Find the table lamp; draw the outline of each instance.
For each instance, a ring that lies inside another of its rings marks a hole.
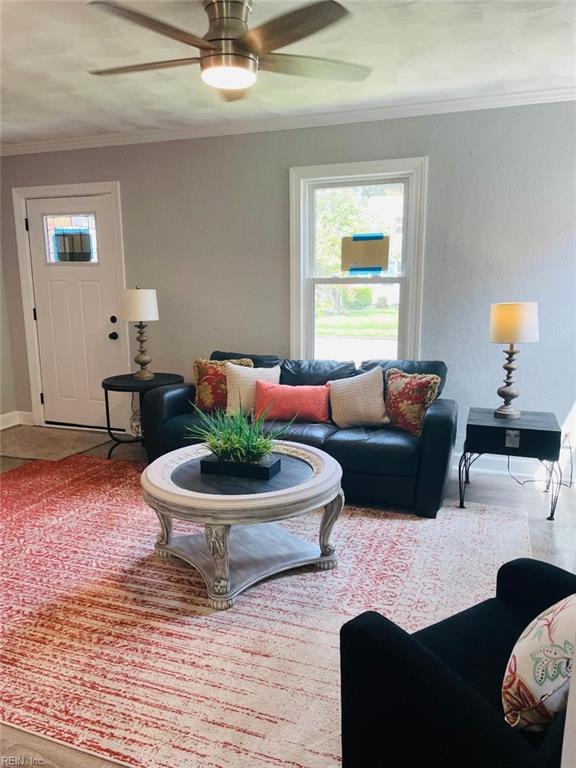
[[[513,387],[514,381],[513,374],[517,367],[514,360],[519,351],[513,346],[517,343],[534,342],[539,341],[538,310],[538,302],[518,302],[516,303],[496,303],[491,305],[490,314],[490,341],[494,343],[504,343],[510,345],[504,351],[506,362],[503,367],[506,372],[504,383],[496,392],[504,400],[503,404],[494,411],[494,417],[514,419],[521,416],[521,412],[511,405],[512,400],[519,396],[519,390]]]
[[[134,359],[140,369],[134,373],[134,378],[138,380],[151,380],[155,375],[147,369],[152,359],[148,354],[146,347],[147,337],[146,330],[148,322],[159,320],[156,289],[142,289],[138,288],[124,290],[121,315],[124,320],[136,323],[138,345],[139,349]]]

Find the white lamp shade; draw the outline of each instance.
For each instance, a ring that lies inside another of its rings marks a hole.
[[[491,305],[490,316],[490,342],[509,344],[511,343],[532,342],[539,341],[538,302],[518,302],[516,303],[497,303]]]
[[[141,321],[145,322],[156,321],[159,319],[156,290],[154,289],[144,289],[136,288],[134,289],[126,289],[123,294],[121,315],[124,320],[137,322]]]

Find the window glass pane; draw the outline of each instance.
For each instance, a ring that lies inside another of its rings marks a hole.
[[[398,283],[381,285],[365,283],[352,285],[332,284],[316,284],[315,289],[315,322],[314,355],[315,359],[333,359],[361,361],[374,358],[389,359],[396,359],[398,348],[398,327],[400,288]]]
[[[380,272],[378,276],[397,276],[402,274],[402,248],[404,205],[404,183],[389,183],[387,184],[363,185],[322,188],[314,190],[314,212],[315,232],[314,255],[315,264],[314,275],[320,277],[341,277],[350,273],[342,271],[341,257],[342,249],[342,238],[363,234],[381,233],[390,237],[388,268]]]
[[[96,222],[94,214],[60,214],[43,216],[47,259],[49,263],[98,263],[96,233]]]

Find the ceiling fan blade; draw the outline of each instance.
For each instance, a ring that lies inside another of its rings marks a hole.
[[[200,37],[125,6],[110,0],[93,0],[88,4],[96,6],[107,12],[125,19],[150,30],[192,46],[196,47],[203,50],[213,50],[217,47],[212,43]]]
[[[200,58],[189,58],[169,60],[117,67],[99,70],[91,71],[90,74],[99,76],[104,75],[112,75],[145,71],[168,68],[172,68],[200,63]]]
[[[221,89],[220,93],[223,99],[228,102],[236,101],[241,100],[247,97],[250,89],[241,89],[227,90]]]
[[[366,79],[371,71],[370,67],[359,65],[337,60],[316,57],[300,56],[285,54],[267,54],[259,58],[259,69],[276,73],[312,78],[343,81],[360,81]]]
[[[239,38],[239,42],[251,51],[259,55],[278,49],[307,37],[327,27],[348,15],[348,11],[344,7],[334,0],[322,0],[289,12],[248,31]]]

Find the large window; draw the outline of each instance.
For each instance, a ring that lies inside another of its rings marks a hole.
[[[328,358],[360,361],[373,358],[393,359],[418,356],[419,339],[426,158],[291,169],[292,221],[291,356],[317,359]],[[349,256],[365,245],[366,240],[374,241],[369,260],[360,267]],[[346,254],[343,258],[343,239],[347,239]]]

